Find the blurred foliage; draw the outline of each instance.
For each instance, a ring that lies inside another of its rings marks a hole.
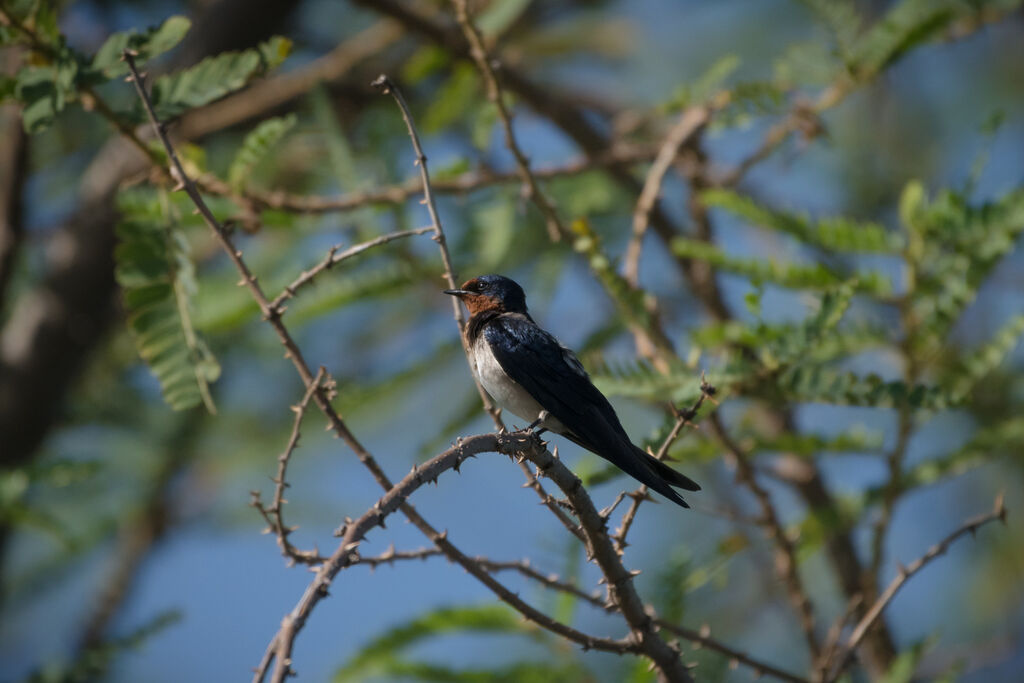
[[[783,604],[745,493],[736,493],[722,462],[722,445],[700,421],[719,409],[735,441],[773,489],[824,623],[842,609],[825,548],[840,533],[864,534],[887,508],[933,486],[957,487],[951,501],[984,502],[995,487],[1017,488],[1024,468],[1024,382],[1018,350],[1024,327],[1019,274],[1000,271],[1019,264],[1024,201],[1020,178],[982,193],[987,151],[970,167],[952,152],[928,175],[879,141],[871,153],[897,202],[864,206],[858,185],[871,184],[872,167],[830,184],[820,156],[846,167],[859,151],[844,147],[843,127],[896,126],[879,115],[886,105],[911,108],[912,124],[944,145],[966,147],[974,140],[940,138],[934,122],[910,106],[923,93],[907,87],[897,65],[946,53],[945,43],[1020,8],[1015,0],[903,0],[888,3],[800,0],[795,9],[813,18],[817,28],[756,30],[770,44],[772,59],[750,60],[741,44],[714,48],[645,102],[619,101],[633,90],[578,97],[587,118],[655,151],[679,110],[713,101],[722,106],[662,189],[661,208],[684,229],[666,237],[647,236],[639,286],[621,274],[636,198],[621,176],[643,181],[648,164],[618,165],[618,176],[597,165],[542,182],[573,234],[553,245],[517,182],[490,182],[440,201],[452,254],[461,275],[503,271],[525,284],[534,316],[577,348],[598,387],[614,398],[635,441],[655,451],[676,421],[665,403],[688,407],[701,395],[701,371],[718,392],[669,450],[667,457],[708,487],[699,504],[701,533],[644,507],[626,564],[651,566],[637,581],[662,617],[688,626],[714,620],[716,638],[742,641],[795,671],[807,669],[797,624],[778,617]],[[116,267],[121,319],[91,360],[38,460],[0,471],[0,521],[32,546],[3,577],[4,615],[36,602],[123,536],[125,525],[176,486],[189,489],[169,522],[195,518],[254,534],[256,517],[242,517],[230,482],[268,474],[286,438],[298,386],[251,297],[185,198],[155,174],[128,178],[118,193]],[[229,188],[210,201],[271,298],[336,245],[348,246],[426,221],[419,201],[364,203],[336,213],[264,208],[254,199],[356,193],[415,174],[400,117],[384,98],[367,99],[363,69],[352,69],[363,80],[321,84],[288,104],[179,149],[187,168]],[[474,429],[486,428],[441,288],[435,243],[415,237],[391,242],[326,271],[288,303],[285,318],[312,366],[324,363],[339,383],[337,406],[353,430],[388,444],[395,472]],[[273,74],[301,68],[319,54],[315,29],[165,71],[166,60],[191,31],[191,20],[173,15],[148,28],[71,41],[72,8],[35,0],[12,0],[1,4],[0,45],[17,47],[24,63],[0,77],[0,101],[17,103],[34,145],[32,197],[68,197],[103,129],[131,130],[146,117],[124,91],[124,48],[160,75],[150,79],[158,115],[171,121]],[[652,680],[645,661],[612,662],[568,647],[501,604],[409,610],[399,625],[349,641],[334,679],[451,681]],[[510,169],[500,127],[475,67],[428,40],[407,38],[378,50],[370,64],[400,75],[429,152],[434,180],[463,180]],[[616,65],[646,41],[605,3],[496,0],[481,4],[476,23],[510,69],[535,70],[552,79]],[[160,615],[147,626],[36,670],[34,681],[91,680],[108,676],[118,657],[159,635],[172,619]],[[735,183],[684,188],[688,165],[710,155],[709,168],[736,163],[736,149],[752,151],[771,127],[801,116],[808,120],[767,164]],[[986,576],[1017,582],[1010,607],[987,597],[989,632],[1020,611],[1020,547],[976,545],[964,595]],[[881,681],[914,681],[922,670],[961,671],[941,658],[943,633],[917,620]],[[559,165],[567,136],[506,91],[518,133],[543,166]],[[826,472],[835,491],[827,509],[801,504],[778,474],[790,457]],[[547,612],[590,633],[609,624],[575,595],[536,590]],[[677,264],[711,272],[731,315],[706,316]],[[332,489],[323,501],[296,501],[296,515],[334,519],[363,502]],[[619,470],[588,456],[571,463],[587,486],[632,487]],[[24,296],[42,275],[43,248],[33,235],[9,291]],[[563,579],[592,589],[593,569],[575,545],[555,553]],[[691,656],[705,680],[745,680],[723,656],[705,649]],[[488,656],[469,663],[431,654],[451,639],[468,639]],[[1004,132],[988,101],[962,102],[974,120],[988,118],[986,146]],[[976,72],[1009,91],[1016,76],[975,60]],[[711,239],[690,228],[694,207],[710,216]],[[469,520],[454,486],[445,492],[457,521]],[[936,524],[926,518],[912,553],[934,539]],[[663,345],[657,358],[633,348],[643,335]],[[806,187],[795,193],[774,180],[788,172]],[[213,411],[215,393],[221,413],[197,426],[200,404]],[[781,430],[769,411],[787,410],[793,419]],[[336,451],[311,437],[313,453]],[[446,3],[423,3],[446,14]]]

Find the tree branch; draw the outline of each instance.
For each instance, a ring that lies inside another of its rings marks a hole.
[[[727,458],[735,469],[737,479],[753,493],[758,502],[761,513],[761,525],[765,534],[775,544],[775,559],[776,571],[785,582],[789,599],[798,614],[812,660],[817,660],[821,652],[821,647],[815,632],[815,620],[810,599],[799,573],[795,549],[779,519],[769,493],[759,483],[745,453],[729,436],[717,414],[712,414],[708,419],[715,435],[725,449]]]
[[[506,146],[514,157],[518,173],[524,186],[524,195],[537,206],[544,218],[549,237],[553,241],[559,241],[567,231],[549,197],[544,193],[530,169],[530,162],[520,148],[512,124],[511,115],[505,103],[492,60],[488,55],[481,36],[470,17],[467,0],[453,0],[456,13],[456,18],[469,46],[469,52],[484,81],[488,98],[496,109],[504,131]]]
[[[326,376],[326,369],[321,366],[299,403],[290,407],[295,414],[291,434],[285,449],[278,458],[278,469],[276,477],[272,480],[275,485],[273,501],[269,507],[263,505],[259,491],[251,491],[251,504],[261,514],[268,525],[267,531],[274,533],[283,556],[297,563],[308,564],[319,564],[323,559],[317,550],[305,551],[295,548],[287,538],[296,528],[286,526],[283,519],[284,491],[289,485],[286,480],[287,468],[292,454],[298,445],[301,435],[300,428],[306,410],[314,392],[320,389]]]
[[[826,680],[831,682],[837,679],[849,663],[855,650],[873,625],[881,616],[884,610],[907,581],[933,560],[945,553],[953,542],[967,533],[974,535],[978,528],[996,519],[1005,524],[1007,515],[1002,493],[996,498],[993,511],[968,520],[953,532],[932,547],[923,555],[905,567],[901,565],[897,575],[878,599],[867,610],[853,630],[841,652],[836,657],[837,665],[835,670]]]

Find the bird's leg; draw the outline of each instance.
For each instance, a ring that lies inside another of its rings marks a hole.
[[[542,428],[536,431],[533,431],[548,418],[549,414],[548,410],[541,410],[536,420],[535,420],[522,431],[533,432],[535,436],[539,436],[545,432],[548,428]]]

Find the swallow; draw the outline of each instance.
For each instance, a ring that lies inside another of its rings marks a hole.
[[[607,460],[632,477],[684,508],[690,507],[673,487],[699,492],[699,485],[632,443],[609,401],[595,386],[576,355],[553,336],[536,324],[528,312],[524,290],[514,280],[498,275],[485,275],[468,280],[458,289],[443,290],[464,303],[471,316],[466,327],[474,376],[498,406],[531,423],[529,429],[539,427],[562,435],[584,448]]]

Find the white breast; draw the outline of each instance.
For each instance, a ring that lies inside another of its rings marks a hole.
[[[531,423],[537,419],[543,408],[524,388],[514,381],[506,374],[493,354],[482,333],[473,346],[474,371],[480,383],[498,406]],[[544,422],[543,427],[556,432],[565,431],[563,426],[556,418],[550,417]]]

